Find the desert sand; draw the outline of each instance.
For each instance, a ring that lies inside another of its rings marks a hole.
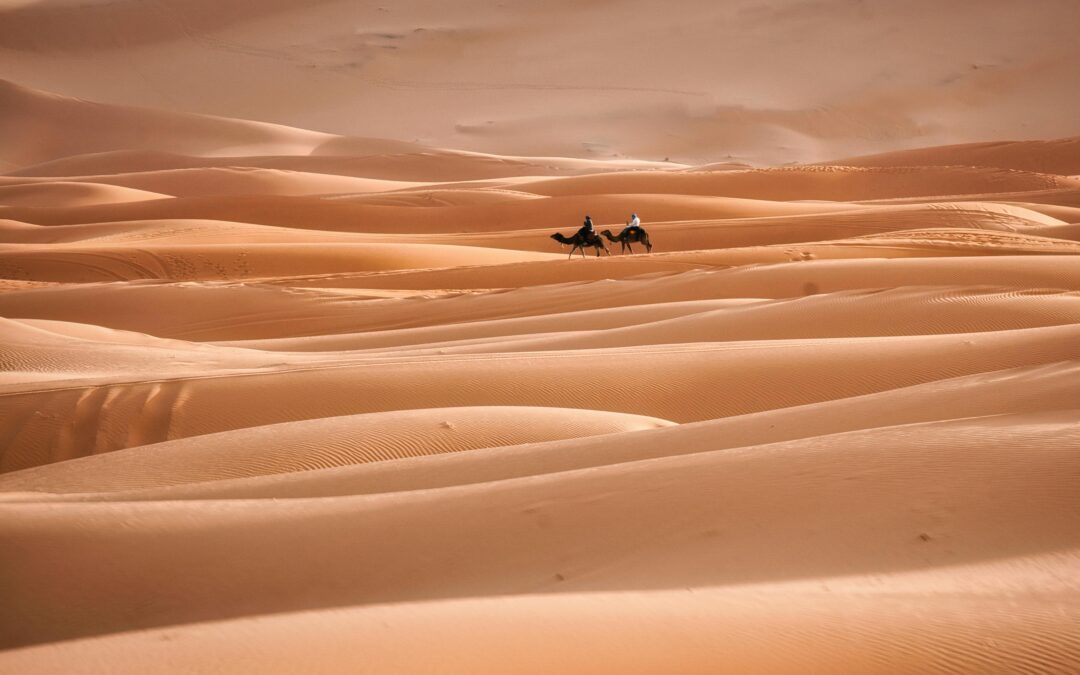
[[[678,13],[652,3],[467,3],[91,2],[0,1],[0,192],[0,672],[31,673],[1073,672],[1080,668],[1080,127],[1076,120],[1075,2],[690,2]],[[549,235],[572,235],[586,214],[615,234],[638,212],[654,247],[572,253]]]

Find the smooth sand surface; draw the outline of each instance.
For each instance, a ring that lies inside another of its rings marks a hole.
[[[987,142],[914,149],[836,160],[833,164],[844,166],[877,167],[929,166],[982,166],[1074,176],[1080,175],[1080,162],[1078,162],[1080,137],[1045,141],[1021,141]]]
[[[6,0],[0,4],[0,39],[5,77],[28,87],[123,106],[143,106],[268,122],[325,132],[325,137],[249,125],[208,129],[195,154],[235,154],[243,148],[316,148],[321,155],[371,145],[339,140],[336,135],[399,139],[487,153],[603,159],[632,158],[725,166],[815,162],[919,147],[985,141],[1045,139],[1080,135],[1075,113],[1080,100],[1080,63],[1073,43],[1080,7],[1074,0],[1038,0],[1032,4],[992,0],[869,2],[861,0],[683,0],[676,8],[665,3],[552,0],[543,4],[460,0],[452,5],[424,0],[402,3],[303,2],[299,0],[157,0],[153,3],[52,0]],[[173,134],[130,138],[129,149],[160,143],[157,149],[183,153],[194,137],[168,125]],[[109,128],[65,144],[66,153],[99,151]]]
[[[31,673],[1075,672],[1080,666],[1080,143],[1075,135],[1075,3],[949,3],[910,31],[930,3],[691,3],[697,21],[675,26],[670,8],[558,2],[542,11],[527,3],[385,4],[270,2],[22,2],[0,2],[0,53],[7,67],[0,94],[0,672]],[[637,211],[650,240],[575,253],[550,237],[574,234],[586,213],[614,236]],[[138,61],[145,87],[119,76],[126,59]],[[827,34],[845,49],[814,49],[807,36]],[[1022,140],[1036,127],[1060,140]]]

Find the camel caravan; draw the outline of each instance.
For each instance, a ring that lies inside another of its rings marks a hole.
[[[622,231],[616,236],[608,228],[597,234],[590,216],[586,215],[583,226],[571,237],[567,237],[559,232],[554,234],[550,237],[562,245],[571,245],[569,259],[573,256],[574,252],[580,250],[582,257],[586,257],[585,248],[590,247],[594,249],[599,258],[601,249],[610,256],[610,251],[604,242],[604,238],[613,243],[621,243],[620,253],[633,252],[632,243],[639,243],[645,246],[647,252],[651,252],[652,248],[648,233],[641,226],[639,217],[634,213]]]

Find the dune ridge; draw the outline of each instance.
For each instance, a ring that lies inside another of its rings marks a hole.
[[[1070,671],[1080,667],[1080,496],[1080,169],[1076,138],[902,149],[828,141],[829,113],[810,126],[841,161],[754,169],[739,156],[626,159],[607,146],[575,154],[540,133],[490,154],[509,127],[524,138],[536,127],[523,119],[461,124],[466,150],[200,114],[78,99],[0,82],[0,590],[0,670],[16,672],[543,672]],[[89,4],[86,15],[146,29],[140,39],[114,46],[108,33],[79,40],[72,48],[94,63],[124,52],[193,54],[208,42],[269,60],[256,39],[300,17],[307,32],[341,11],[337,3],[279,3],[223,9],[168,1],[157,6],[187,20],[187,32],[138,3]],[[355,34],[361,49],[448,58],[467,31],[484,51],[522,8],[492,8],[486,26]],[[0,7],[0,45],[19,58],[63,35],[73,6],[53,2]],[[636,211],[653,246],[573,256],[549,236],[574,234],[585,214],[616,235]],[[294,44],[284,62],[329,64],[342,50],[319,52]],[[386,91],[428,92],[402,70]],[[639,125],[629,116],[611,120],[611,144]],[[574,7],[587,25],[603,7]],[[387,67],[382,55],[352,69]],[[466,79],[448,91],[481,92]],[[393,9],[405,26],[416,8]],[[661,95],[691,96],[674,82]]]
[[[950,166],[954,165],[983,166],[1073,176],[1080,175],[1080,165],[1077,161],[1080,136],[1050,141],[1023,141],[975,143],[907,150],[837,160],[834,164],[849,166],[881,167],[898,166]]]

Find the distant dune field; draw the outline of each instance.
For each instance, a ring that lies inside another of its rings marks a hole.
[[[1064,47],[1080,16],[1070,2],[937,4],[910,51],[913,22],[931,3],[689,3],[678,26],[666,8],[640,3],[345,5],[319,2],[0,2],[0,138],[0,671],[18,673],[144,673],[1073,672],[1080,669],[1080,144],[1075,123],[1077,62]],[[550,235],[573,236],[586,214],[615,237],[636,211],[652,243],[572,251]],[[134,58],[153,87],[101,75]],[[824,50],[810,38],[824,26],[849,42]],[[880,47],[879,72],[853,56]],[[204,95],[246,73],[251,86]],[[940,82],[932,88],[909,74],[921,67]],[[504,63],[511,44],[525,71]]]

